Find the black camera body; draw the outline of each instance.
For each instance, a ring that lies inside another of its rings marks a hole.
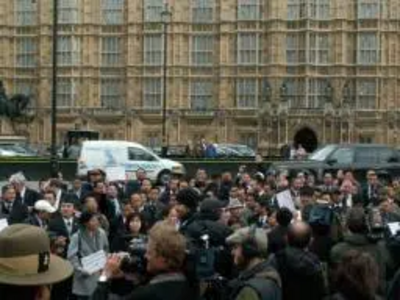
[[[123,273],[130,274],[135,274],[144,275],[146,274],[147,262],[145,256],[146,251],[147,247],[147,238],[133,238],[128,249],[128,255],[124,256],[122,260],[120,265],[120,269]]]
[[[368,237],[370,241],[376,242],[385,238],[385,226],[383,221],[382,216],[378,208],[374,207],[375,208],[370,208],[366,210],[367,215],[366,222],[367,220],[368,233]]]

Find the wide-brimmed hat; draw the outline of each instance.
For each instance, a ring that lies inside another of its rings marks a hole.
[[[252,239],[256,246],[258,251],[265,254],[268,250],[268,240],[266,232],[260,228],[246,227],[237,230],[226,239],[226,243],[229,245],[243,245],[247,243]]]
[[[4,284],[22,286],[37,286],[48,285],[60,282],[72,275],[73,271],[71,264],[67,261],[50,253],[50,240],[46,232],[41,228],[29,225],[17,224],[8,227],[0,233],[0,283]]]

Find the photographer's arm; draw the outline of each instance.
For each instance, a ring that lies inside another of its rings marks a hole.
[[[122,260],[121,256],[117,254],[110,254],[108,258],[107,262],[104,268],[100,277],[99,281],[104,282],[108,281],[109,279],[116,278],[120,278],[124,276],[120,269],[121,260]]]

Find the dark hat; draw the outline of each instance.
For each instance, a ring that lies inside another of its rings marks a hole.
[[[65,198],[63,200],[61,204],[61,205],[64,204],[73,204],[75,207],[77,204],[77,202],[74,196],[70,194],[67,194]]]
[[[85,211],[80,215],[79,221],[81,222],[79,223],[83,225],[89,222],[94,216],[96,216],[95,214],[87,211]]]
[[[207,198],[209,199],[205,199],[200,205],[200,212],[205,213],[210,212],[214,212],[218,210],[223,208],[224,206],[223,202],[220,201],[220,200],[213,198]]]
[[[24,286],[37,286],[48,285],[60,282],[71,276],[73,272],[73,268],[69,262],[50,253],[50,240],[46,232],[41,228],[29,225],[19,224],[8,226],[0,234],[0,283],[11,285]]]
[[[194,210],[198,207],[197,206],[201,199],[199,192],[192,188],[184,188],[177,193],[176,199],[178,203],[187,206],[189,209]]]
[[[93,175],[99,175],[104,176],[106,175],[105,171],[99,168],[95,168],[97,169],[92,169],[88,171],[88,176]]]

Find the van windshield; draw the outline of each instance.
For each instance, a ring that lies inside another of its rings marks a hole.
[[[309,156],[309,160],[320,161],[325,161],[330,154],[337,148],[335,145],[328,145],[324,147],[319,149],[318,149]]]
[[[89,166],[99,166],[110,167],[124,164],[126,162],[127,154],[127,150],[122,148],[84,148],[84,152],[83,150],[81,159]]]

